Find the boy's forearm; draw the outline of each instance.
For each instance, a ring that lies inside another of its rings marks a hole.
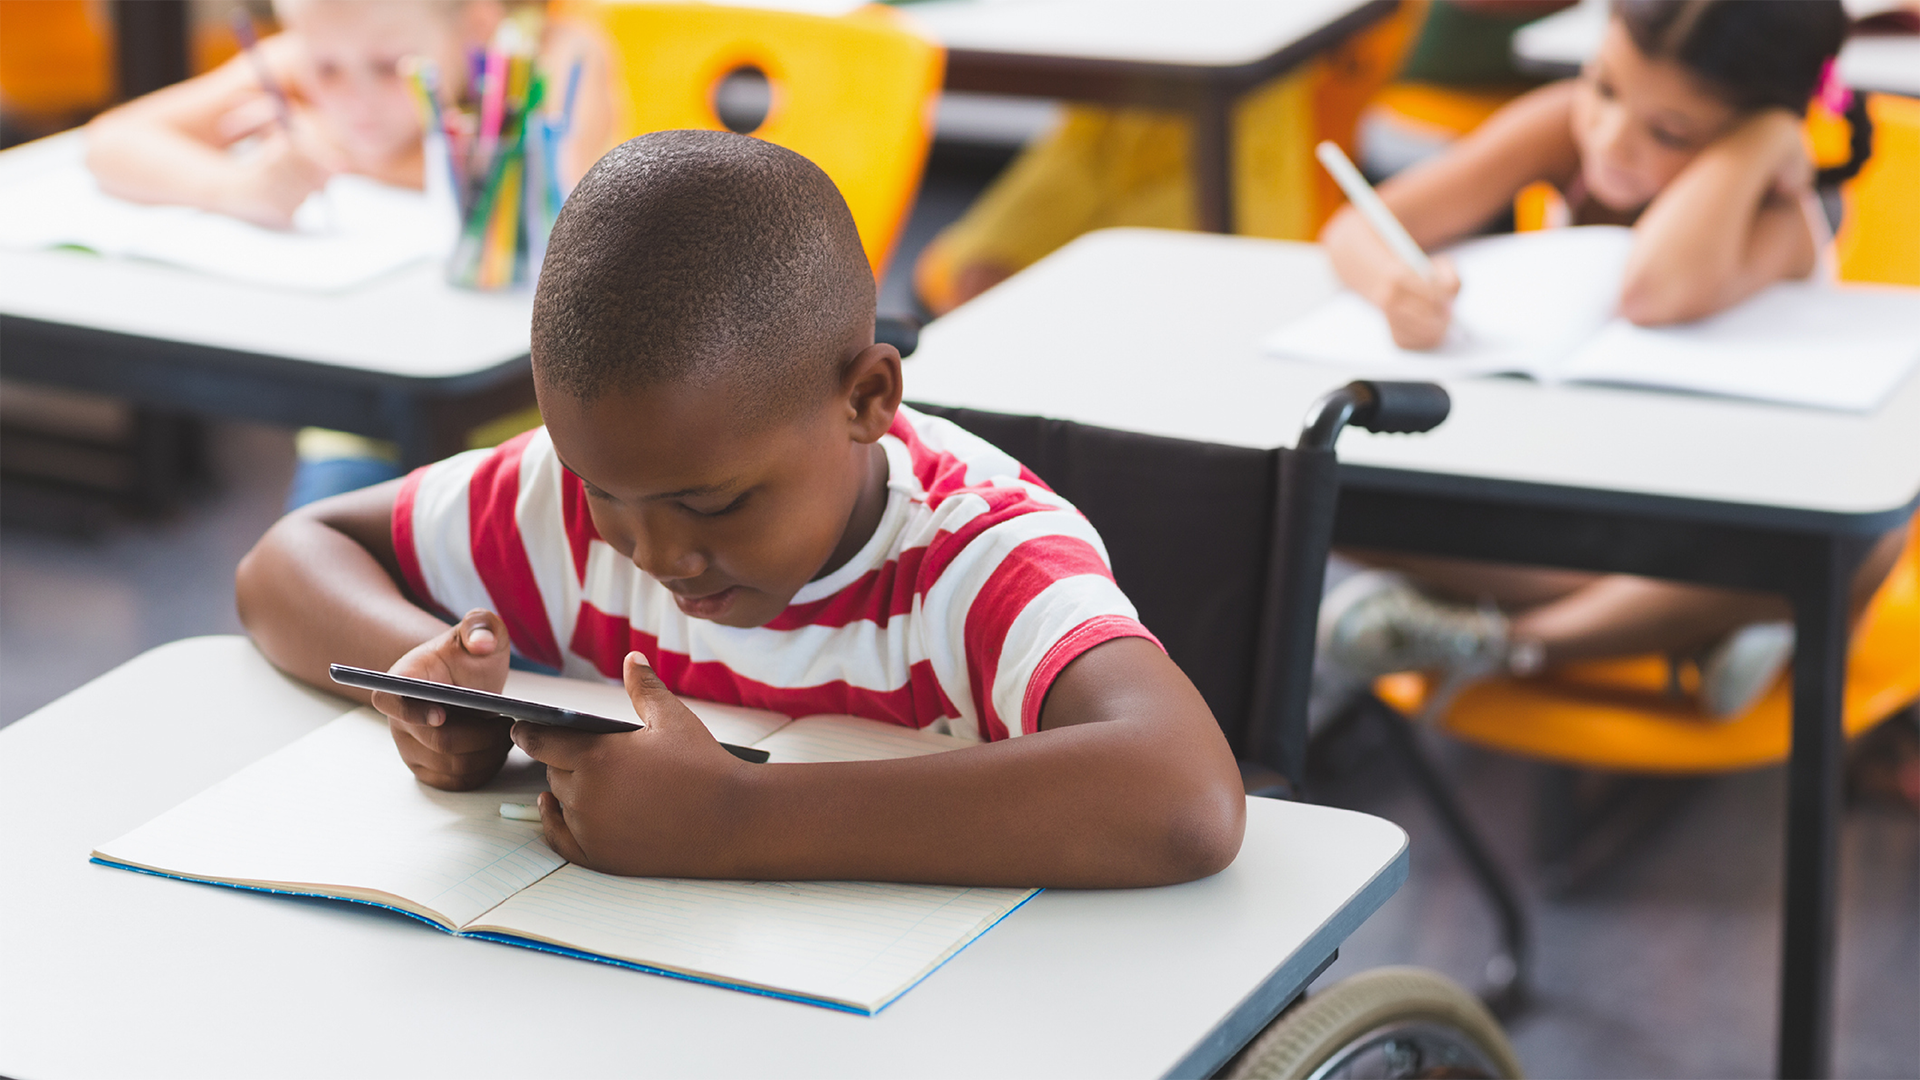
[[[715,876],[781,880],[797,878],[911,881],[1005,886],[1118,887],[1162,885],[1204,877],[1225,867],[1237,852],[1244,823],[1244,797],[1238,785],[1182,765],[1174,751],[1103,723],[1026,737],[1010,742],[894,761],[759,766],[743,771],[742,797],[728,832],[735,841],[716,853]]]
[[[312,516],[295,513],[278,522],[243,560],[236,575],[236,596],[240,617],[260,649],[276,666],[312,685],[365,702],[371,695],[334,684],[326,673],[329,663],[342,663],[385,671],[411,648],[445,630],[445,623],[408,600],[372,553],[346,534]]]
[[[235,167],[224,151],[200,142],[143,114],[107,113],[93,121],[87,129],[87,164],[104,192],[133,202],[182,205],[218,211],[226,202]]]

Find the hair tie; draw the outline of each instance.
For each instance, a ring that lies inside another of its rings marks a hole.
[[[1829,113],[1842,117],[1852,105],[1853,91],[1840,79],[1835,57],[1829,57],[1822,66],[1815,96]]]

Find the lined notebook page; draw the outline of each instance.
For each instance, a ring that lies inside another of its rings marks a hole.
[[[535,673],[514,671],[510,673],[504,692],[508,695],[634,723],[635,712],[623,686],[614,683],[580,678],[554,677]],[[719,741],[750,747],[791,722],[787,717],[773,712],[682,698],[682,702],[697,716]]]
[[[1618,226],[1589,226],[1548,230],[1468,241],[1449,250],[1462,284],[1454,306],[1454,329],[1443,346],[1430,350],[1405,350],[1394,344],[1384,314],[1355,293],[1343,291],[1274,332],[1262,345],[1272,355],[1353,369],[1366,375],[1423,379],[1482,374],[1523,373],[1551,379],[1556,364],[1604,325],[1616,309],[1632,232]]]
[[[515,750],[500,778],[480,792],[444,793],[419,784],[398,757],[384,720],[368,708],[347,714],[94,852],[102,858],[183,876],[390,902],[438,917],[453,928],[466,923],[565,863],[541,842],[539,824],[502,819],[497,809],[506,798],[527,803],[545,786],[545,770]]]
[[[845,1005],[866,1012],[876,1012],[1039,890],[972,888],[856,882],[750,882],[620,878],[569,866],[515,896],[468,929],[542,941],[660,969]]]
[[[848,716],[809,716],[796,721],[759,742],[758,747],[769,752],[771,762],[812,762],[874,760],[916,756],[975,745],[965,740],[944,734]]]

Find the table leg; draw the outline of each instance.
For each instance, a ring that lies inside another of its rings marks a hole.
[[[1190,158],[1196,202],[1196,220],[1202,230],[1220,233],[1232,233],[1234,228],[1232,197],[1232,108],[1237,96],[1224,85],[1208,85],[1192,112]]]
[[[1837,899],[1836,892],[1843,743],[1842,719],[1849,623],[1849,591],[1858,557],[1849,558],[1851,545],[1835,538],[1824,543],[1821,564],[1795,597],[1796,650],[1793,669],[1791,756],[1789,762],[1783,912],[1783,935],[1777,1069],[1782,1078],[1810,1078],[1830,1076]]]

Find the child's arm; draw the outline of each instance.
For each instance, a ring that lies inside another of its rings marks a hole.
[[[1522,186],[1540,179],[1564,180],[1577,170],[1577,155],[1570,131],[1569,115],[1575,84],[1570,81],[1544,87],[1516,99],[1436,158],[1396,176],[1378,188],[1383,200],[1423,248],[1435,248],[1472,232],[1509,205]],[[1349,205],[1338,211],[1323,229],[1319,237],[1343,283],[1384,311],[1397,343],[1406,348],[1429,348],[1440,344],[1450,320],[1450,305],[1459,283],[1446,259],[1435,260],[1440,278],[1430,282],[1402,263]]]
[[[1766,109],[1745,120],[1699,153],[1651,203],[1638,221],[1620,302],[1620,314],[1639,325],[1659,325],[1698,319],[1733,306],[1775,281],[1808,276],[1815,264],[1816,242],[1801,203],[1811,192],[1813,168],[1805,150],[1798,119],[1783,109]]]
[[[1088,650],[1059,673],[1042,710],[1041,732],[1005,741],[904,760],[752,766],[730,756],[634,653],[626,661],[626,687],[646,728],[629,734],[596,736],[520,723],[513,729],[517,743],[548,766],[553,792],[540,798],[546,841],[571,862],[619,874],[764,879],[888,880],[1011,886],[1118,887],[1175,883],[1216,873],[1237,855],[1244,827],[1245,799],[1233,757],[1205,702],[1163,652],[1143,639],[1121,637]]]
[[[87,162],[104,192],[135,202],[193,206],[274,227],[285,227],[302,201],[325,185],[330,169],[315,156],[325,144],[317,132],[305,130],[306,138],[297,140],[280,127],[271,99],[264,94],[244,54],[209,73],[148,95],[96,117],[87,127]],[[286,68],[285,49],[271,39],[260,46],[267,63]],[[253,133],[262,137],[252,152],[239,158],[226,152],[229,145]],[[290,72],[276,75],[287,86]]]
[[[400,756],[423,782],[451,791],[478,787],[496,775],[510,748],[507,722],[447,717],[444,708],[337,685],[326,674],[333,662],[497,692],[504,688],[509,651],[506,630],[496,614],[472,611],[453,628],[409,600],[396,583],[400,576],[389,529],[398,480],[321,501],[291,513],[273,526],[240,564],[235,580],[239,615],[263,654],[279,668],[316,687],[373,704],[387,715]]]

